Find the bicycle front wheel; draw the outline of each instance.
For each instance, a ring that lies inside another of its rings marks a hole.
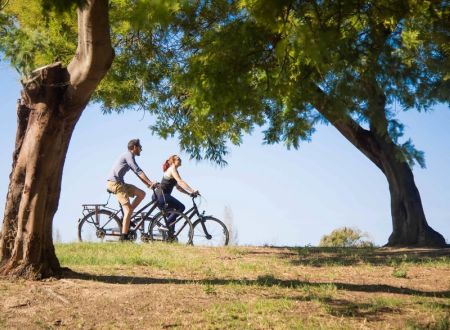
[[[193,244],[200,246],[224,246],[228,245],[229,241],[229,232],[226,226],[223,222],[218,219],[211,216],[203,216],[196,220],[193,225],[194,227],[194,233]]]
[[[100,209],[101,210],[89,212],[84,218],[80,220],[78,227],[78,238],[80,242],[93,242],[116,241],[120,240],[121,227],[122,225],[120,219],[116,215],[116,214],[108,210]]]
[[[156,241],[177,242],[181,244],[192,244],[193,232],[193,226],[190,220],[187,216],[180,212],[176,210],[165,210],[160,212],[154,217],[150,223],[149,228],[149,237],[151,241]],[[174,222],[168,225],[167,218],[172,214],[177,214]]]

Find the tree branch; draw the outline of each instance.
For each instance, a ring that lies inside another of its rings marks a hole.
[[[316,86],[316,94],[312,105],[350,142],[367,157],[384,173],[384,170],[381,162],[378,156],[380,148],[376,139],[373,133],[363,128],[353,119],[347,114],[346,114],[344,118],[328,110],[328,105],[332,102],[337,102],[331,99],[323,90]]]
[[[76,54],[68,66],[68,70],[70,77],[70,84],[66,94],[66,105],[69,109],[73,107],[78,108],[86,104],[97,86],[106,74],[112,63],[114,56],[109,30],[108,0],[87,0],[85,4],[78,9],[78,45]]]

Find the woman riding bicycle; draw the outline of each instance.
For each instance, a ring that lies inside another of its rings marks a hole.
[[[156,197],[154,194],[154,198],[157,198],[159,206],[164,206],[175,209],[182,213],[185,209],[185,206],[177,199],[171,195],[174,187],[175,187],[181,192],[191,196],[199,195],[199,191],[192,189],[181,177],[177,169],[181,166],[182,161],[178,155],[172,155],[163,163],[163,170],[164,174],[158,189],[156,191]],[[174,214],[169,216],[167,225],[169,228],[169,236],[173,235],[174,227],[169,225],[176,219],[176,214]]]

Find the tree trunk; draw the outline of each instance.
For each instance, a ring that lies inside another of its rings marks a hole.
[[[327,110],[327,102],[331,102],[325,93],[317,88],[318,97],[314,105],[317,110],[349,141],[374,163],[385,175],[389,185],[391,200],[391,210],[393,229],[386,246],[446,247],[447,245],[443,236],[431,228],[427,223],[418,189],[417,189],[412,171],[409,165],[402,157],[397,147],[387,134],[382,136],[375,131],[363,129],[349,115],[344,119],[335,117],[335,115]]]
[[[63,167],[70,140],[76,124],[95,89],[110,68],[114,56],[109,33],[108,0],[86,0],[78,10],[78,43],[77,52],[67,68],[63,68],[59,62],[34,71],[32,77],[22,82],[24,87],[17,108],[18,120],[15,150],[13,154],[13,163],[6,203],[0,245],[0,274],[36,279],[58,275],[61,269],[54,249],[52,237],[52,221],[57,208],[60,195]]]
[[[395,145],[391,141],[385,142],[380,143],[380,151],[379,158],[382,164],[383,172],[386,176],[389,186],[391,201],[391,211],[393,227],[393,231],[386,246],[410,246],[445,247],[446,243],[444,237],[430,227],[427,223],[422,204],[420,194],[416,186],[411,168],[407,162],[396,157]]]
[[[61,269],[55,254],[52,238],[52,220],[57,209],[60,193],[63,167],[70,139],[76,123],[83,109],[78,111],[64,112],[62,103],[64,94],[68,84],[68,72],[58,64],[47,67],[36,73],[33,78],[23,83],[22,96],[18,103],[18,123],[15,150],[13,156],[13,164],[8,192],[3,225],[3,235],[0,243],[1,273],[31,278],[39,278],[57,275]]]
[[[365,130],[355,123],[348,121],[337,121],[334,126],[353,144],[369,158],[385,175],[389,185],[391,201],[391,211],[393,227],[393,231],[386,246],[409,246],[432,247],[445,247],[446,243],[444,237],[440,234],[432,229],[427,223],[418,189],[417,189],[412,171],[408,163],[402,158],[396,145],[392,142],[388,136],[382,137],[371,131]]]

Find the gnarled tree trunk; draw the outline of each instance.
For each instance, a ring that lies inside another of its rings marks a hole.
[[[381,135],[375,130],[367,130],[358,125],[349,115],[344,119],[336,117],[326,109],[326,104],[331,101],[324,92],[317,88],[319,97],[315,104],[316,109],[350,142],[374,163],[385,175],[389,185],[391,201],[391,210],[393,229],[386,246],[409,246],[432,247],[447,247],[444,237],[430,227],[427,223],[418,189],[417,189],[412,171],[408,163],[400,157],[398,148],[388,135]]]
[[[29,278],[41,278],[56,275],[60,272],[60,265],[55,253],[52,238],[52,221],[58,206],[64,163],[71,136],[77,122],[96,87],[111,66],[113,55],[109,33],[108,8],[108,0],[89,0],[78,11],[78,25],[79,33],[77,53],[67,68],[63,68],[59,62],[35,71],[32,76],[23,82],[23,91],[17,107],[18,121],[15,150],[13,156],[13,163],[4,216],[0,246],[0,274],[19,276]]]
[[[66,88],[63,83],[68,81],[68,73],[59,64],[42,69],[31,81],[25,81],[22,96],[18,103],[18,124],[13,163],[5,211],[5,216],[2,231],[4,235],[1,246],[1,253],[3,265],[1,273],[30,277],[49,276],[57,274],[59,270],[59,263],[56,257],[52,241],[52,219],[57,209],[60,193],[62,173],[65,157],[72,132],[81,112],[64,113],[60,110],[62,97]]]
[[[446,243],[444,237],[432,229],[427,223],[422,204],[419,192],[416,186],[411,168],[407,162],[399,157],[397,148],[393,142],[386,136],[382,137],[371,131],[365,130],[350,119],[344,121],[335,121],[334,125],[346,138],[369,158],[385,175],[389,185],[391,201],[391,212],[393,227],[393,231],[388,240],[387,246],[400,246],[445,247]]]
[[[388,181],[391,199],[391,210],[393,227],[393,231],[388,240],[387,246],[420,246],[443,247],[447,245],[443,236],[431,228],[427,223],[422,204],[420,195],[415,183],[413,174],[409,165],[403,160],[399,160],[396,154],[395,145],[390,141],[383,141],[378,138],[380,148],[376,155],[381,163],[383,171]]]

